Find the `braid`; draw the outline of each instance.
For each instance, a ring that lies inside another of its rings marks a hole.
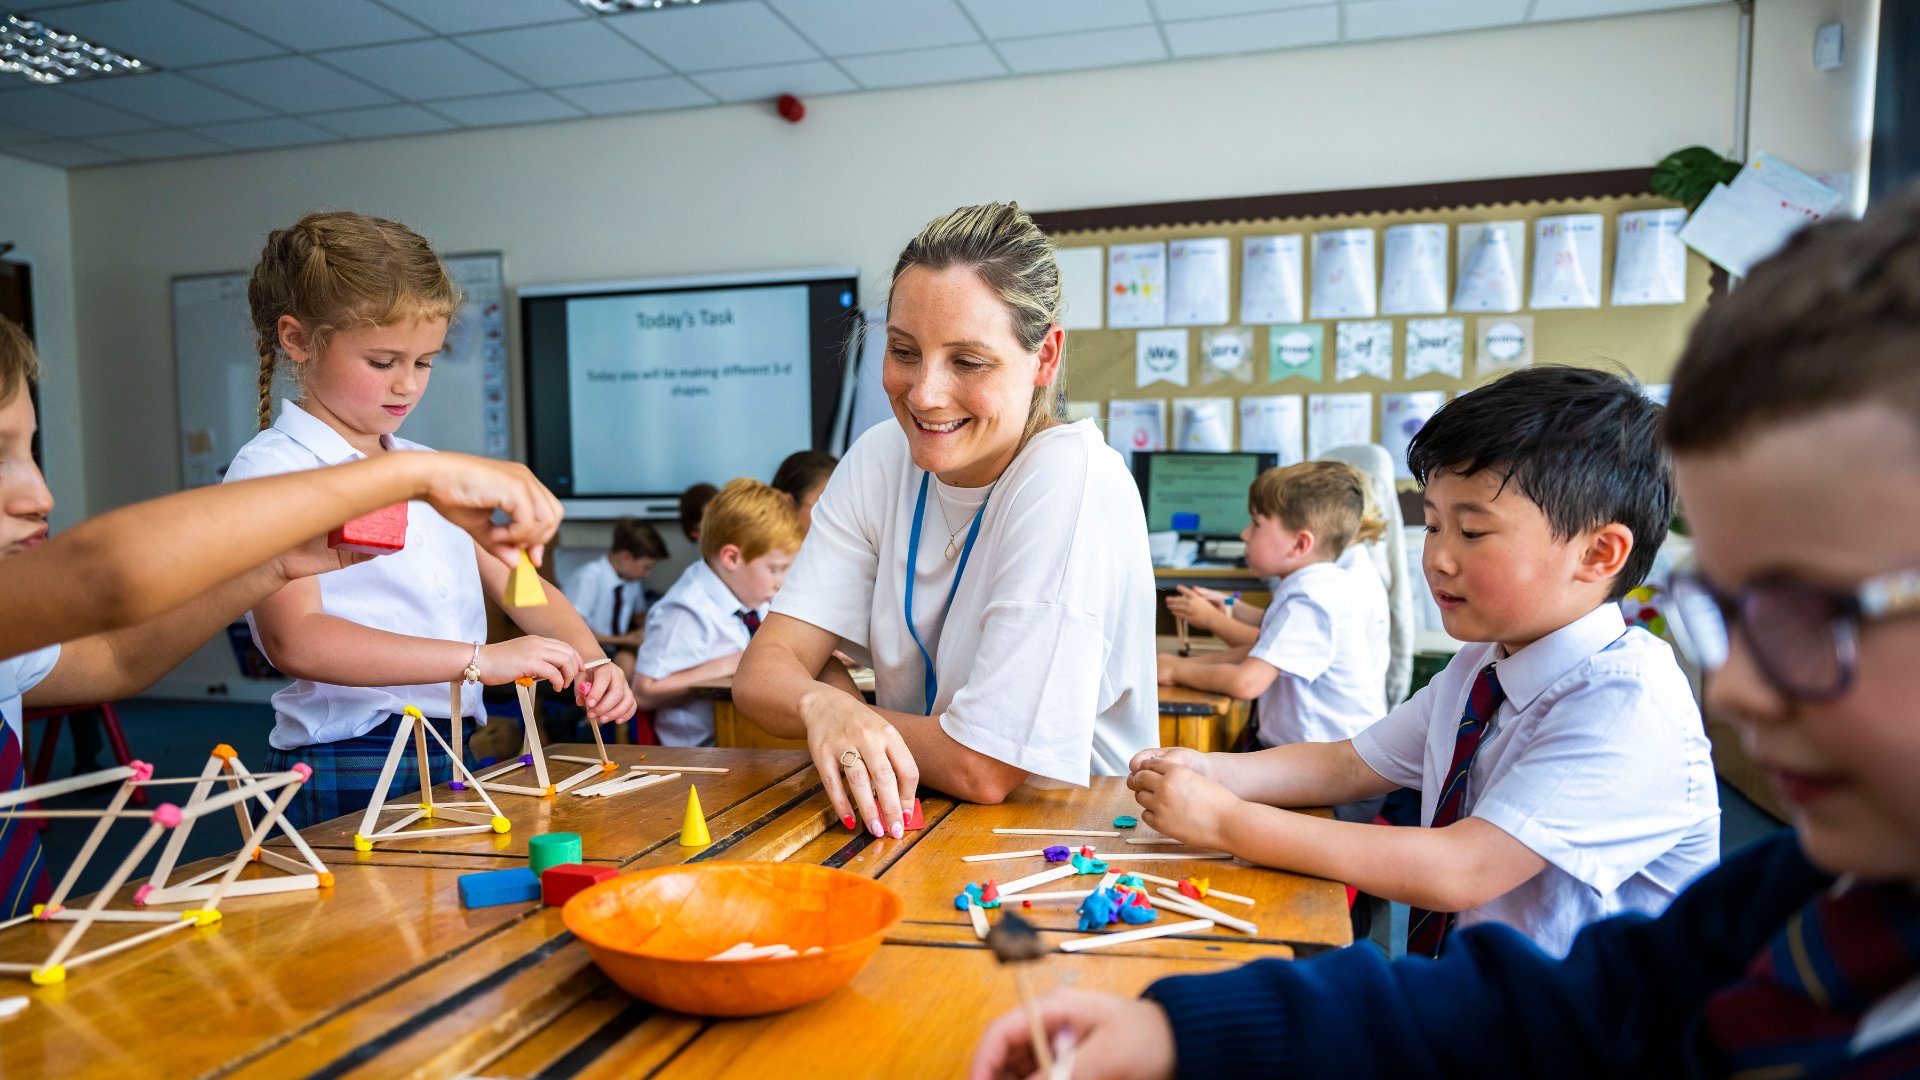
[[[271,393],[276,355],[274,346],[263,339],[259,344],[261,364],[258,379],[258,418],[259,430],[263,431],[271,425],[272,415]]]

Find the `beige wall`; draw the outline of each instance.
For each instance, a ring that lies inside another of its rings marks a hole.
[[[899,246],[931,215],[965,202],[1008,197],[1045,209],[1641,166],[1680,146],[1731,144],[1734,9],[1721,5],[1676,13],[819,99],[802,126],[785,125],[762,106],[740,106],[75,171],[72,190],[81,352],[86,357],[87,483],[96,509],[171,490],[178,480],[175,393],[168,333],[168,280],[172,275],[247,267],[268,230],[315,206],[345,207],[402,218],[447,250],[503,249],[510,284],[828,264],[860,265],[874,297]]]
[[[1856,211],[1865,205],[1876,44],[1874,34],[1880,0],[1761,0],[1755,6],[1753,37],[1753,70],[1749,147],[1754,151],[1766,151],[1814,174],[1849,173],[1852,181],[1852,206]],[[1823,24],[1840,21],[1845,27],[1845,63],[1838,71],[1816,71],[1812,59],[1815,31]]]
[[[57,501],[53,525],[58,528],[85,518],[88,505],[83,457],[82,378],[75,363],[74,256],[71,239],[68,174],[63,170],[0,155],[0,241],[15,244],[6,259],[31,264],[36,345],[44,366],[40,400],[43,456],[48,483]]]

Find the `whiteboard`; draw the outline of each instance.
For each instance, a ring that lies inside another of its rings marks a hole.
[[[246,296],[248,272],[174,277],[172,284],[173,332],[180,419],[182,483],[186,488],[219,482],[236,453],[258,431],[258,361]],[[445,257],[443,261],[465,298],[448,331],[446,352],[436,360],[426,394],[399,432],[405,438],[435,448],[507,459],[509,455],[503,259],[498,252]],[[298,396],[297,387],[283,365],[274,383],[274,401]]]

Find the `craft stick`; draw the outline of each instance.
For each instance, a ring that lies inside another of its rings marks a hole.
[[[993,833],[997,835],[1064,836],[1103,837],[1117,837],[1122,835],[1119,831],[1111,830],[1077,829],[1066,828],[1058,829],[1024,828],[993,828]]]
[[[378,816],[383,809],[382,800],[386,797],[398,766],[398,761],[405,748],[405,730],[404,725],[394,738],[375,789],[376,794],[363,815],[357,834],[369,837],[375,835]]]
[[[109,909],[100,911],[92,917],[92,921],[101,922],[136,923],[158,923],[179,921],[178,913],[168,912],[125,911]],[[46,921],[72,922],[82,917],[82,913],[66,911],[53,913],[47,917]]]
[[[491,825],[466,825],[464,826],[417,830],[397,834],[391,831],[387,831],[370,838],[376,840],[403,838],[411,840],[438,836],[459,835],[491,831]]]
[[[147,882],[157,889],[165,886],[187,839],[188,829],[173,829],[163,848],[161,856]],[[188,798],[189,805],[205,797],[223,767],[222,759],[210,754]],[[93,848],[84,848],[68,876],[77,876],[78,871],[86,862]],[[55,904],[61,903],[65,895],[65,889],[56,890]],[[244,815],[244,808],[237,811]],[[120,809],[117,805],[110,809]]]
[[[1163,887],[1158,890],[1167,900],[1155,902],[1163,906],[1171,906],[1187,914],[1210,919],[1217,923],[1250,935],[1259,933],[1257,925],[1249,921],[1223,913],[1199,900],[1188,897],[1172,889]]]
[[[270,848],[263,847],[259,854],[260,861],[289,873],[298,874],[307,872],[313,868],[298,860],[287,857]]]
[[[588,727],[594,738],[595,744],[599,754],[599,758],[596,764],[608,765],[612,763],[607,755],[604,741],[600,731],[600,724],[588,718]],[[597,664],[588,664],[586,669],[590,669]],[[603,658],[602,662],[608,662]]]
[[[72,959],[64,959],[61,966],[74,967],[121,952],[146,942],[195,925],[192,920],[182,919],[174,915],[171,922],[112,943]],[[50,960],[44,967],[54,966]]]
[[[134,775],[136,770],[126,766],[120,766],[82,775],[27,787],[0,794],[0,808],[48,799],[57,796],[125,779]]]
[[[1180,845],[1185,842],[1173,838],[1165,837],[1138,838],[1129,837],[1124,842],[1133,845]]]
[[[1175,619],[1179,644],[1178,654],[1183,657],[1190,656],[1189,628],[1188,623],[1185,619],[1177,617]]]
[[[0,810],[0,820],[19,818],[71,818],[148,819],[152,814],[151,810],[128,810],[110,814],[104,809],[38,809],[22,807],[16,809]]]
[[[669,771],[691,773],[719,775],[729,773],[730,769],[722,767],[708,767],[673,765],[647,765],[635,764],[627,766],[627,770],[631,772],[664,772]]]
[[[799,951],[784,944],[756,946],[744,942],[707,959],[711,961],[738,961],[792,957],[800,955]]]
[[[1058,947],[1063,951],[1078,952],[1170,935],[1196,933],[1213,928],[1214,924],[1210,919],[1195,919],[1190,921],[1149,924],[1132,930],[1108,934],[1097,934],[1063,940]]]
[[[300,853],[307,865],[318,875],[330,872],[299,831],[283,818],[281,822],[282,832]],[[228,768],[243,779],[250,779],[253,775],[236,755],[227,761]],[[271,808],[272,800],[263,792],[257,798],[263,807]],[[291,872],[300,873],[297,863],[288,860]]]
[[[250,810],[246,801],[235,804],[234,808],[241,835],[245,835],[251,831],[253,823]],[[228,790],[234,790],[242,782],[242,778],[236,774],[233,767],[237,762],[237,756],[223,760],[216,758],[224,768],[224,779],[228,786]]]
[[[680,774],[670,773],[668,774],[650,774],[644,780],[632,780],[613,784],[597,785],[593,795],[600,797],[608,797],[626,793],[645,788],[677,778]]]
[[[1043,856],[1044,851],[1039,849],[1011,852],[987,853],[961,856],[963,862],[983,862]]]
[[[1180,883],[1178,879],[1167,878],[1148,873],[1136,871],[1130,871],[1131,874],[1144,880],[1177,888]]]
[[[453,752],[445,740],[440,737],[437,731],[428,727],[428,733],[450,756],[456,778],[463,778],[475,792],[483,804],[487,806],[494,817],[503,817],[497,805],[485,789],[465,766],[463,758]]]
[[[989,932],[988,922],[983,908],[976,903],[969,903],[968,908],[970,918],[977,936],[982,940],[985,940]]]
[[[590,671],[598,667],[612,662],[611,658],[602,657],[585,663],[582,667],[581,672]]]
[[[314,873],[303,873],[284,877],[276,877],[234,882],[225,895],[230,896],[261,895],[319,889],[321,879]],[[152,891],[145,896],[144,901],[149,906],[207,899],[213,896],[218,885],[182,884]]]
[[[488,772],[479,774],[476,778],[482,781],[488,781],[528,765],[528,762],[516,758],[508,762],[500,764]]]
[[[263,777],[232,790],[208,797],[197,804],[190,803],[182,808],[182,822],[191,821],[240,802],[252,799],[261,792],[276,791],[289,787],[298,789],[299,780],[291,774],[268,774]]]
[[[1027,893],[1020,896],[1021,902],[1034,902],[1083,899],[1093,894],[1093,889],[1036,893]]]
[[[457,678],[449,682],[450,698],[450,734],[452,743],[449,756],[456,762],[463,763],[463,738],[464,714],[462,689],[465,678]]]
[[[1045,1029],[1035,1005],[1024,965],[1015,964],[1014,971],[1017,992],[1022,1004],[1022,1008],[1028,1022],[1030,1039],[1042,1074],[1051,1078],[1055,1064],[1046,1039]]]
[[[545,789],[519,785],[491,784],[490,790],[497,793],[516,794],[539,798],[547,796]]]
[[[1252,898],[1229,892],[1215,888],[1209,887],[1203,899],[1211,899],[1218,898],[1249,906],[1256,906],[1257,902]],[[1177,888],[1178,883],[1174,881],[1173,885]]]
[[[999,886],[998,891],[1000,896],[1004,897],[1054,881],[1071,876],[1075,873],[1075,868],[1069,863],[1053,867],[1035,874]]]
[[[515,685],[522,712],[526,739],[536,776],[536,784],[544,789],[552,785],[546,766],[534,701],[534,679],[516,679]]]
[[[158,841],[165,827],[155,821],[148,828],[90,903],[75,920],[71,928],[42,967],[60,966],[71,953],[81,937],[105,907],[112,896],[116,894]]]
[[[475,811],[440,806],[435,808],[435,819],[441,819],[459,821],[466,821],[491,826],[491,815]]]
[[[286,808],[301,788],[300,782],[293,780],[284,784],[279,797],[274,803],[271,809],[254,828],[242,849],[243,853],[252,850],[260,845],[276,820],[282,820]],[[217,910],[221,901],[234,885],[247,860],[243,857],[234,859],[227,872],[213,888],[212,892],[205,902],[207,909]],[[313,881],[317,888],[318,877]],[[239,794],[231,791],[229,795]]]
[[[414,822],[425,818],[425,812],[417,809],[410,812],[383,829],[377,832],[366,834],[370,839],[378,839],[392,836]]]
[[[1190,853],[1186,852],[1170,853],[1136,853],[1098,854],[1094,856],[1097,860],[1109,862],[1116,861],[1157,861],[1229,859],[1233,857],[1230,853],[1221,852]]]
[[[604,775],[605,771],[602,767],[596,765],[592,767],[578,772],[574,775],[556,784],[556,794],[567,791],[583,782],[590,777]]]

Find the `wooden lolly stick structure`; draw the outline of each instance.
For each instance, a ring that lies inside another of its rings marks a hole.
[[[1060,950],[1068,952],[1078,952],[1118,945],[1158,937],[1201,932],[1213,928],[1214,924],[1210,919],[1196,919],[1188,921],[1152,924],[1135,929],[1116,933],[1091,935],[1063,940],[1059,945]]]
[[[417,706],[405,706],[373,797],[352,840],[356,851],[371,851],[377,842],[404,837],[410,840],[434,836],[486,832],[507,833],[512,825],[494,803],[488,791],[425,719]],[[455,778],[465,781],[482,802],[478,803],[457,803],[434,806],[430,787],[421,792],[418,804],[390,804],[385,801],[409,741],[415,742],[417,754],[424,754],[425,743],[417,737],[422,731],[449,754]],[[473,824],[407,831],[407,827],[418,821],[440,817]],[[377,827],[381,814],[398,810],[408,811],[402,818],[382,829]],[[471,808],[483,805],[490,813],[484,816]]]
[[[332,887],[334,876],[284,815],[284,807],[269,795],[267,787],[251,787],[252,799],[234,804],[245,837],[265,837],[276,829],[291,839],[303,862],[267,850],[257,842],[249,842],[239,850],[231,866],[219,866],[176,884],[168,884],[176,856],[199,815],[185,816],[180,827],[172,830],[165,853],[145,887],[136,892],[135,903],[144,906],[207,900],[215,895],[216,886],[202,884],[236,869],[247,861],[258,861],[292,875],[284,878],[264,878],[232,883],[225,895],[263,895]],[[223,774],[230,791],[282,773],[258,777],[249,772],[229,745],[216,745],[202,779]],[[267,811],[257,825],[247,808],[248,801],[258,801]],[[204,798],[203,785],[196,785],[193,801]],[[299,785],[290,786],[284,798],[290,801]]]
[[[65,779],[32,786],[0,794],[0,809],[35,801],[43,800],[125,779],[135,777],[136,770],[133,765],[115,767]],[[150,775],[150,766],[146,771]]]
[[[1045,851],[1038,849],[1022,851],[975,854],[961,857],[963,862],[982,862],[1034,857],[1042,857]]]
[[[1111,830],[1079,829],[1067,829],[993,828],[994,835],[1048,836],[1109,837],[1117,837],[1122,835],[1119,831]]]
[[[1206,904],[1183,895],[1172,889],[1162,887],[1158,891],[1164,899],[1155,901],[1158,906],[1175,910],[1199,918],[1210,919],[1219,924],[1249,935],[1258,934],[1257,924],[1219,911]]]

